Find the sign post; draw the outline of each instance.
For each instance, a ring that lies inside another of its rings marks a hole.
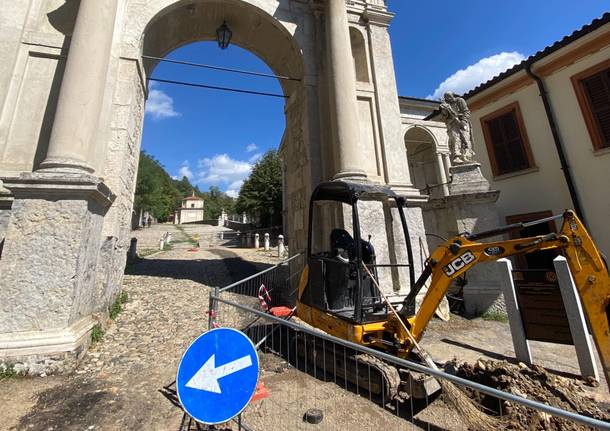
[[[255,392],[259,371],[259,362],[255,347],[250,339],[240,331],[230,328],[215,328],[201,335],[188,347],[179,364],[176,382],[178,398],[185,411],[198,422],[209,425],[224,423],[240,414],[247,405]]]

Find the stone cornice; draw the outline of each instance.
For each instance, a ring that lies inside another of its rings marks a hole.
[[[383,27],[388,27],[393,19],[395,14],[371,5],[367,5],[363,13],[363,17],[365,21],[369,24],[375,25]]]
[[[75,199],[92,200],[105,207],[109,207],[117,196],[104,184],[103,180],[93,175],[82,173],[35,172],[33,173],[24,173],[17,177],[4,179],[4,184],[12,193],[15,199],[53,199],[60,200]]]
[[[460,203],[464,204],[481,203],[495,203],[499,197],[500,191],[496,190],[491,190],[493,191],[460,194],[447,196],[438,198],[432,198],[424,205],[424,209],[434,209],[443,208]]]

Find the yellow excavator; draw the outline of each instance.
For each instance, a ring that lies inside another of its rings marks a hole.
[[[573,211],[527,223],[518,223],[479,233],[461,233],[438,246],[425,261],[420,277],[415,281],[411,240],[404,209],[407,201],[386,187],[356,182],[333,181],[320,184],[313,192],[310,200],[307,263],[298,287],[296,313],[301,320],[331,335],[404,358],[416,358],[415,347],[452,283],[477,264],[512,256],[544,250],[555,250],[567,259],[603,365],[605,376],[609,380],[610,362],[610,278],[607,265],[580,220]],[[371,356],[355,354],[350,360],[367,367],[352,367],[347,363],[341,372],[355,382],[366,382],[385,397],[398,398],[402,392],[419,399],[431,392],[430,378],[405,370],[399,370]],[[395,254],[404,256],[408,263],[379,263],[370,236],[365,241],[361,236],[360,210],[370,215],[375,208],[380,209],[386,220],[381,225],[394,229],[398,224],[404,232],[404,247],[399,247],[401,241],[384,236],[380,241],[387,251],[389,240],[394,241]],[[379,284],[388,279],[388,271],[408,273],[411,283],[409,293],[401,303],[392,305],[378,289]],[[560,232],[525,238],[487,242],[481,240],[520,230],[533,225],[560,219],[562,223]],[[428,289],[419,307],[415,311],[415,299],[425,285]],[[348,369],[366,369],[367,376],[350,375]],[[314,361],[330,360],[319,355]],[[395,305],[399,312],[392,312]]]

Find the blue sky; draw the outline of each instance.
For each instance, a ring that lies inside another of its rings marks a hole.
[[[390,29],[399,94],[420,97],[434,97],[446,90],[464,92],[584,25],[610,9],[609,0],[512,0],[508,1],[474,0],[429,2],[421,0],[389,0],[389,8],[397,14]],[[278,147],[284,130],[283,99],[199,89],[157,83],[152,86],[147,106],[142,148],[160,160],[170,174],[179,177],[186,175],[203,190],[215,184],[235,197],[256,160],[267,150]],[[155,70],[152,77],[247,89],[280,94],[282,90],[276,80],[162,63]],[[169,58],[270,73],[269,68],[256,56],[236,46],[221,51],[214,42],[200,42],[184,46],[170,53]]]

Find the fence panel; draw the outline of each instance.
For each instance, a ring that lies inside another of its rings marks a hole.
[[[577,423],[600,429],[610,429],[609,423],[499,390],[406,360],[334,337],[302,323],[297,319],[288,320],[271,315],[259,300],[260,286],[265,285],[272,299],[287,297],[294,291],[304,263],[304,256],[298,255],[280,264],[214,292],[210,299],[212,314],[211,325],[227,326],[242,330],[251,338],[259,351],[260,365],[260,381],[265,384],[239,418],[244,429],[278,429],[303,430],[312,428],[303,418],[309,410],[316,409],[322,412],[323,418],[318,428],[326,430],[375,429],[450,429],[499,429],[508,422],[515,430],[525,426],[523,420],[537,422],[544,429],[546,424],[560,424],[561,429],[572,426]],[[445,390],[452,385],[477,403],[478,413],[457,408],[451,398],[438,392],[430,397],[423,391],[416,396],[408,396],[418,388],[413,381],[423,380],[430,385],[435,384],[435,378]],[[313,414],[311,420],[318,418]]]

